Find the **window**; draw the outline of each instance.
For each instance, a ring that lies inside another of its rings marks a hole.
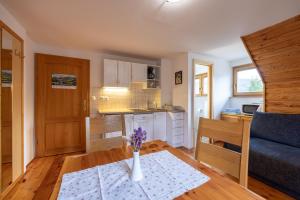
[[[263,91],[263,83],[257,70],[256,67],[251,64],[242,66],[234,67],[233,69],[233,73],[234,79],[233,84],[234,91],[233,91],[235,96],[245,95],[250,96],[255,96],[262,95]]]
[[[195,76],[195,95],[198,96],[207,96],[208,92],[208,77],[207,73],[203,74],[199,74]]]

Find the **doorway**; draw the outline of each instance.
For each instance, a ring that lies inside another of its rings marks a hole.
[[[210,64],[206,64],[206,63],[195,60],[194,61],[194,66],[193,64],[194,72],[194,78],[193,82],[194,86],[193,95],[193,118],[194,122],[193,135],[193,142],[194,148],[196,145],[197,138],[198,132],[198,128],[199,118],[201,117],[205,118],[212,119],[212,65]]]

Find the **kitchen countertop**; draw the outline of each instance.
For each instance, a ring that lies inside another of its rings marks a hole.
[[[112,110],[114,109],[108,110],[99,110],[98,113],[104,115],[112,115],[129,114],[149,114],[157,112],[174,112],[172,113],[180,112],[184,112],[184,110],[180,109],[168,109],[158,108],[156,109],[124,109]]]

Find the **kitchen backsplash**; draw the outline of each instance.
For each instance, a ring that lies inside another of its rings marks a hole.
[[[98,87],[91,88],[91,99],[90,97],[91,105],[90,103],[91,109],[91,113],[96,113],[100,110],[122,110],[130,108],[147,108],[148,106],[153,107],[158,106],[156,107],[161,107],[161,93],[159,89],[143,89],[143,83],[132,83],[128,90],[124,89],[114,90],[106,89]]]

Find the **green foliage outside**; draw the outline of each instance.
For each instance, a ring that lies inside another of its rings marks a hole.
[[[252,92],[259,92],[263,91],[263,85],[261,80],[257,78],[256,79],[252,79],[250,82],[249,91]]]

